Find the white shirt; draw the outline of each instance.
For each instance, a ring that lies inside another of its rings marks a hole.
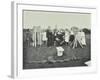
[[[57,51],[57,56],[63,56],[63,51],[65,50],[61,47],[56,47]]]

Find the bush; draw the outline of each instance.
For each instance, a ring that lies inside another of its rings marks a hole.
[[[82,29],[82,31],[86,34],[91,34],[91,30],[86,28]]]

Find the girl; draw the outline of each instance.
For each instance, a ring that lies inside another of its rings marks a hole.
[[[47,41],[47,37],[46,32],[47,31],[43,30],[42,35],[42,40],[44,45],[46,45]]]
[[[70,46],[74,45],[73,44],[73,42],[75,38],[74,33],[72,27],[71,29],[69,38]]]
[[[65,41],[67,44],[68,46],[70,34],[68,29],[66,29],[65,32]]]

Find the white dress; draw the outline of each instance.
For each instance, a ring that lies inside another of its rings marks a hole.
[[[60,56],[58,57],[63,56],[64,49],[61,47],[56,47],[57,51],[57,56]]]
[[[85,33],[83,32],[81,32],[81,41],[82,45],[86,45]]]
[[[75,39],[79,41],[80,43],[81,41],[81,32],[78,32],[75,37]]]
[[[75,38],[76,38],[77,41],[83,45],[86,45],[85,33],[83,32],[78,32]]]
[[[66,31],[65,34],[65,41],[68,42],[69,42],[69,32]]]
[[[77,47],[77,40],[82,48],[83,48],[81,40],[82,39],[81,36],[81,32],[77,32],[77,35],[76,33],[75,38],[73,48]]]
[[[42,39],[43,41],[47,41],[46,32],[42,32]]]

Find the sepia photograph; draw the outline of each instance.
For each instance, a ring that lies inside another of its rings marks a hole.
[[[54,11],[36,10],[24,10],[23,9],[22,14],[23,38],[23,69],[34,69],[45,68],[49,68],[68,67],[83,67],[83,66],[87,67],[91,65],[91,14],[89,13],[71,12]]]

